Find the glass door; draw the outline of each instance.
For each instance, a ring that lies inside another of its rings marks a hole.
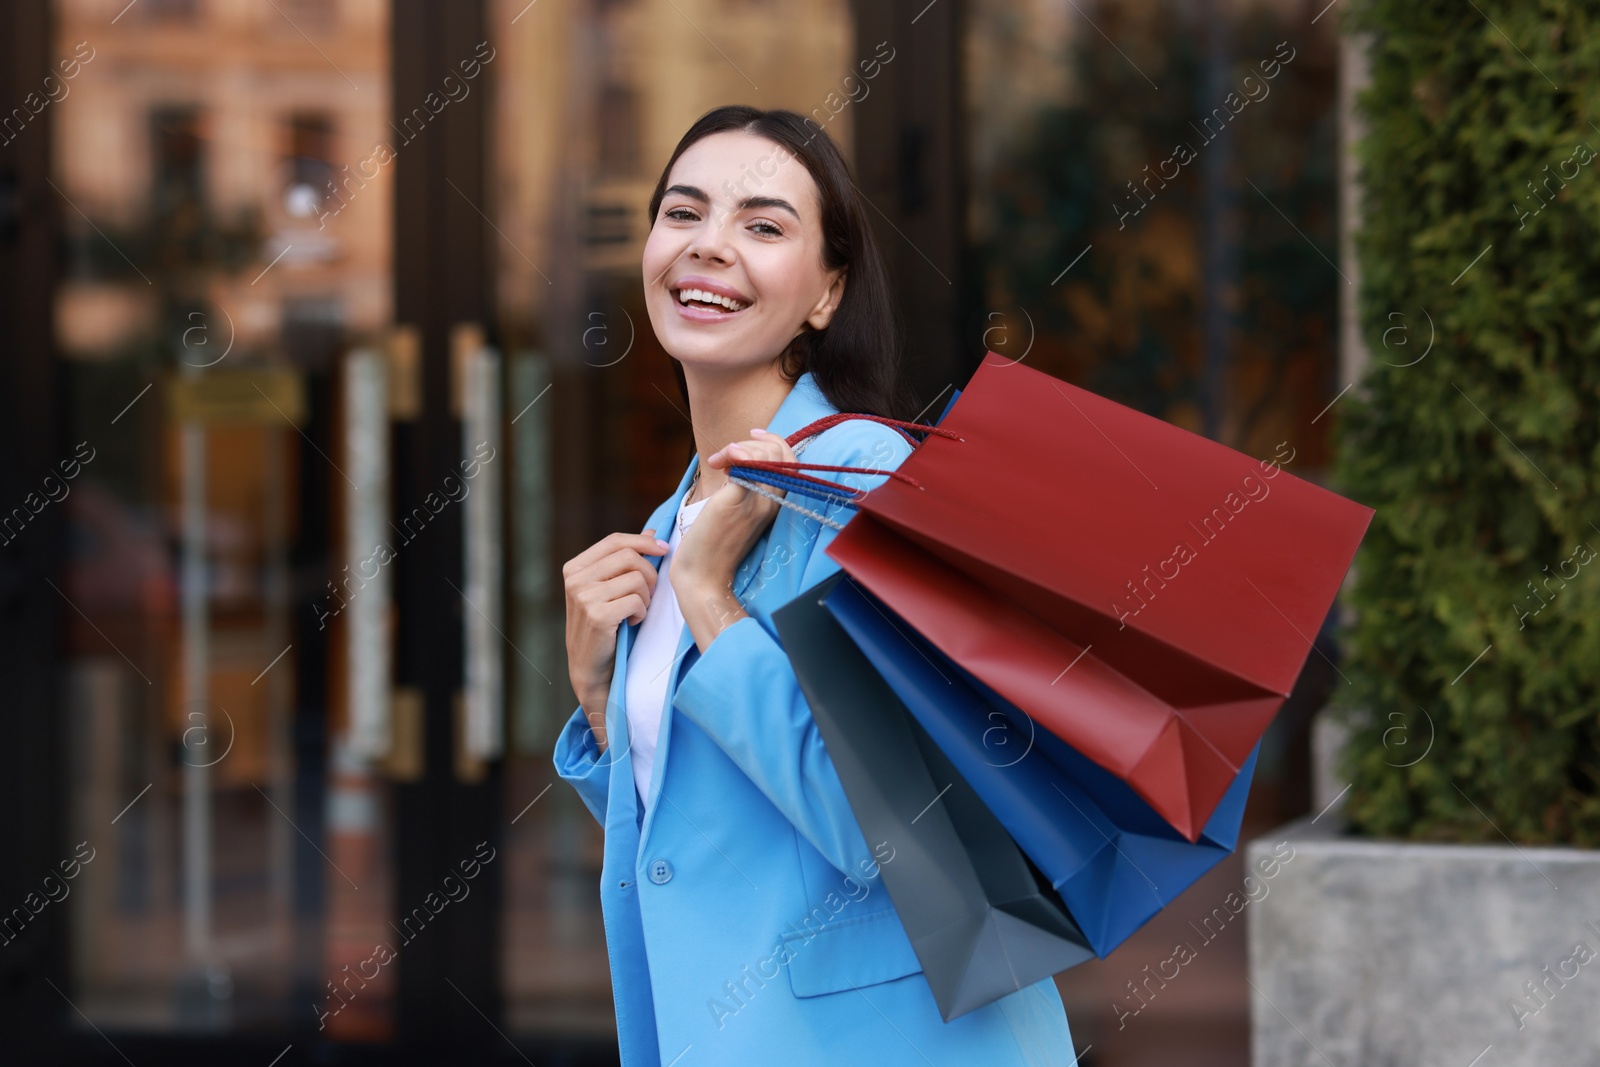
[[[50,595],[62,621],[63,729],[62,838],[76,845],[65,964],[38,1001],[93,1053],[193,1047],[272,1057],[436,1062],[519,1053],[537,1062],[616,1062],[615,1030],[598,894],[601,830],[550,766],[556,733],[577,702],[566,680],[560,564],[609,531],[636,527],[673,486],[692,450],[686,403],[641,304],[639,262],[655,173],[695,117],[734,101],[806,113],[853,157],[858,123],[893,128],[913,95],[867,77],[944,16],[897,13],[894,42],[856,33],[881,13],[836,0],[414,4],[367,0],[51,0],[50,63],[66,90],[54,98],[46,196],[57,207],[62,268],[49,289],[65,446],[49,489],[67,535]],[[898,142],[868,136],[860,172],[907,259],[927,248],[884,161]]]
[[[62,460],[59,501],[71,536],[58,593],[66,627],[69,827],[82,871],[72,912],[71,1016],[109,1034],[212,1035],[274,1034],[339,1042],[380,1042],[394,1034],[396,970],[373,949],[392,937],[394,789],[356,734],[350,675],[357,645],[386,610],[382,590],[347,581],[348,533],[383,503],[383,483],[362,455],[387,448],[387,429],[353,420],[348,368],[354,350],[383,342],[391,322],[390,175],[358,168],[388,120],[388,9],[376,0],[231,5],[213,0],[145,0],[137,5],[55,0],[53,52],[62,58],[50,180],[60,200],[66,261],[52,299],[71,453]]]

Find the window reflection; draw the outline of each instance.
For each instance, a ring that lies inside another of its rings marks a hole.
[[[79,60],[56,111],[51,179],[62,200],[66,270],[53,298],[71,438],[92,453],[64,501],[71,539],[65,578],[73,836],[95,848],[95,877],[78,882],[73,914],[73,1002],[102,1029],[221,1032],[306,1025],[325,985],[381,938],[388,881],[388,792],[340,747],[342,710],[328,649],[306,605],[329,570],[338,428],[331,414],[333,372],[350,339],[380,331],[389,321],[388,177],[371,182],[351,211],[323,227],[317,216],[335,169],[382,135],[387,103],[387,5],[380,0],[242,5],[203,0],[56,0],[54,52]],[[377,1038],[392,1030],[391,988],[378,981],[326,1027],[327,1036]]]
[[[1323,464],[1323,429],[1310,423],[1323,405],[1333,376],[1338,297],[1334,110],[1336,60],[1331,25],[1309,26],[1298,3],[1159,2],[1068,6],[975,0],[968,43],[973,193],[971,236],[982,268],[976,331],[996,353],[1027,360],[1044,370],[1257,455],[1292,436],[1307,467]]]

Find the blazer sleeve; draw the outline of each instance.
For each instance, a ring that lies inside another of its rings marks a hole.
[[[672,705],[703,729],[727,754],[824,858],[846,875],[872,868],[873,855],[860,830],[787,655],[770,625],[752,614],[723,629],[680,679]],[[893,429],[865,421],[840,424],[856,431],[836,458],[824,458],[820,437],[806,454],[821,463],[894,469],[912,452],[909,443]],[[813,519],[805,521],[808,529],[821,529],[812,541],[798,588],[805,590],[841,568],[823,551],[838,531]],[[829,473],[824,476],[868,490],[882,484],[888,476]],[[822,513],[847,524],[854,511],[833,505]]]
[[[570,717],[558,738],[554,752],[554,763],[558,776],[573,786],[596,819],[604,826],[608,797],[610,770],[613,760],[605,756],[599,749],[581,704]]]

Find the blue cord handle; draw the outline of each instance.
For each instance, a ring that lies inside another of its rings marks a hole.
[[[842,487],[827,486],[796,477],[790,473],[733,465],[727,471],[729,477],[782,489],[789,493],[796,493],[816,499],[835,503],[854,510],[859,510],[855,493]],[[963,391],[955,389],[937,421],[941,423]],[[897,426],[902,435],[909,437],[905,430]],[[797,510],[806,511],[803,506],[793,505]]]
[[[728,468],[728,476],[765,484],[773,487],[854,508],[856,504],[853,494],[849,494],[797,478],[785,473],[734,465]]]

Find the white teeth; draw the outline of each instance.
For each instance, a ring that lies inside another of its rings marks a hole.
[[[686,304],[692,300],[719,304],[733,311],[742,310],[747,305],[732,298],[697,289],[687,288],[679,290],[677,294],[680,304]]]

